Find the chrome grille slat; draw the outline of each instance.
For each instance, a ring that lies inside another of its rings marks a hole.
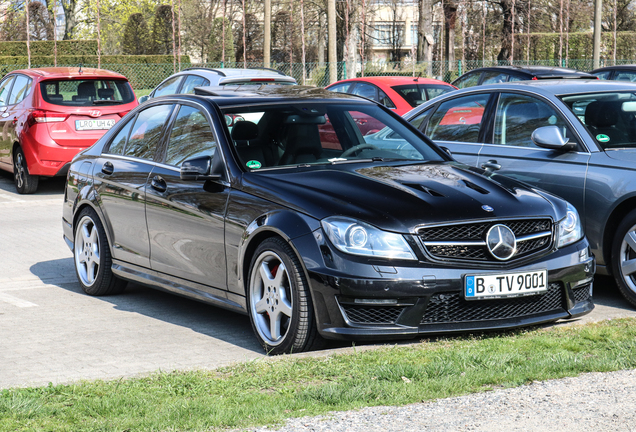
[[[486,234],[492,225],[500,224],[505,225],[513,231],[517,240],[517,252],[507,263],[546,251],[552,246],[552,219],[542,218],[544,219],[510,220],[495,220],[465,224],[451,224],[442,226],[424,227],[418,229],[417,233],[426,251],[434,258],[445,260],[480,262],[496,261],[488,250],[485,240]]]

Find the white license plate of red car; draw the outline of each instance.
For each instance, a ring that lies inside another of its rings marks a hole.
[[[76,130],[80,131],[81,130],[108,130],[117,122],[113,119],[104,120],[96,119],[88,119],[86,120],[76,120],[75,123]]]
[[[534,270],[536,271],[495,274],[467,275],[464,278],[464,292],[466,300],[471,300],[512,297],[532,295],[542,293],[548,291],[547,270]]]

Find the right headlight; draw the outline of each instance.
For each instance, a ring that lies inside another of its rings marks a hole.
[[[322,226],[331,243],[338,249],[343,252],[355,255],[400,259],[416,260],[417,258],[402,235],[383,231],[368,224],[356,220],[343,217],[330,217],[321,221]]]
[[[580,218],[578,212],[572,205],[568,203],[567,208],[566,217],[559,222],[558,229],[558,236],[557,247],[559,248],[575,242],[579,240],[583,237],[583,231]]]

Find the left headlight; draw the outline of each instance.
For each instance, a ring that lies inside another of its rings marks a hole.
[[[402,235],[383,231],[368,224],[348,218],[340,217],[330,217],[321,221],[322,226],[331,243],[338,249],[343,252],[356,255],[400,259],[416,260],[417,258]]]
[[[579,215],[576,209],[572,205],[568,203],[566,217],[559,222],[558,229],[558,238],[557,247],[562,247],[580,240],[583,236],[583,231]]]

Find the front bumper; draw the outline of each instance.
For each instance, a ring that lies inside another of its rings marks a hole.
[[[595,260],[589,253],[589,243],[584,239],[576,243],[551,253],[526,265],[507,269],[502,272],[548,269],[548,292],[531,296],[467,301],[463,295],[463,275],[478,273],[502,273],[501,269],[476,269],[472,267],[461,268],[457,265],[434,266],[429,263],[408,267],[348,262],[344,272],[325,267],[308,269],[318,328],[322,336],[329,339],[359,340],[384,338],[388,339],[411,338],[421,334],[438,334],[513,328],[573,318],[589,313],[594,307],[592,295]]]

